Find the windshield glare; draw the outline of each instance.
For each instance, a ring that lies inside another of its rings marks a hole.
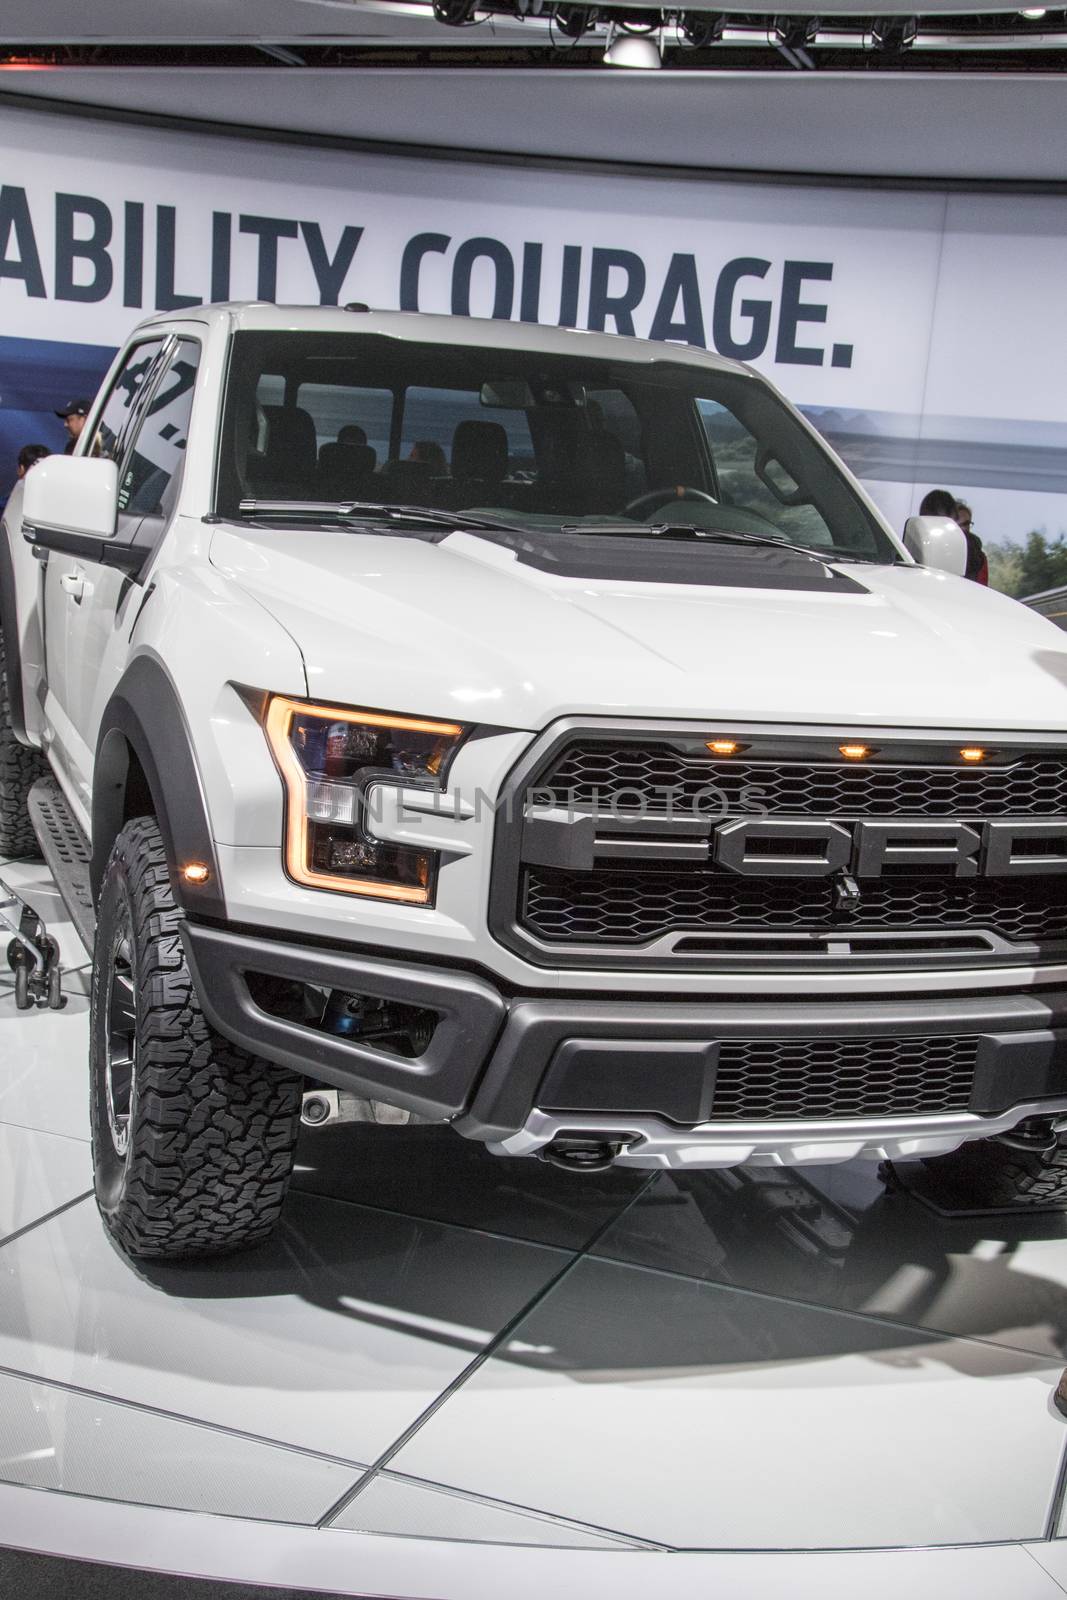
[[[243,501],[397,504],[494,517],[522,529],[612,522],[639,532],[642,525],[687,524],[702,529],[783,539],[827,555],[893,561],[897,552],[829,455],[769,389],[753,376],[672,362],[612,360],[417,342],[361,333],[241,332],[234,337],[219,461],[217,512],[233,517]]]

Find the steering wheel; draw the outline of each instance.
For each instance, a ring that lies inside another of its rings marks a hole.
[[[651,513],[672,501],[696,501],[714,504],[718,504],[714,496],[697,488],[685,484],[674,487],[662,488],[642,494],[625,505],[623,514],[629,517],[639,518]]]

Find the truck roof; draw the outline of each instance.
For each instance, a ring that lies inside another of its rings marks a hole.
[[[234,330],[269,332],[362,332],[415,341],[558,354],[581,354],[593,358],[647,363],[667,361],[741,373],[752,371],[746,365],[685,344],[644,340],[633,337],[505,320],[405,312],[348,310],[335,307],[287,306],[264,302],[232,302],[191,308],[183,313],[161,313],[144,321],[141,326],[169,325],[193,321],[211,324],[226,320]]]

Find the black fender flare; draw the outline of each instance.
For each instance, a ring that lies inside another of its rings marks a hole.
[[[33,747],[26,726],[13,565],[9,543],[9,536],[6,527],[0,530],[0,632],[6,641],[5,658],[11,729],[18,743]]]
[[[105,709],[98,734],[93,784],[91,881],[94,898],[98,897],[112,846],[127,819],[127,785],[131,750],[141,766],[164,842],[175,896],[188,915],[222,919],[224,907],[216,848],[211,832],[204,789],[187,721],[174,684],[160,663],[150,656],[140,656],[129,665]],[[192,861],[207,866],[209,874],[203,883],[192,884],[180,874],[179,867]]]

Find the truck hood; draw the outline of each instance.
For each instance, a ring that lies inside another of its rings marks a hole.
[[[265,530],[221,526],[213,537],[210,560],[274,616],[303,652],[311,698],[531,730],[567,714],[846,724],[855,729],[892,726],[954,729],[1063,731],[1067,726],[1067,638],[1047,620],[1005,596],[930,569],[851,564],[844,590],[761,585],[757,559],[745,587],[565,577],[527,564],[488,538],[457,532],[438,542],[336,529]]]

